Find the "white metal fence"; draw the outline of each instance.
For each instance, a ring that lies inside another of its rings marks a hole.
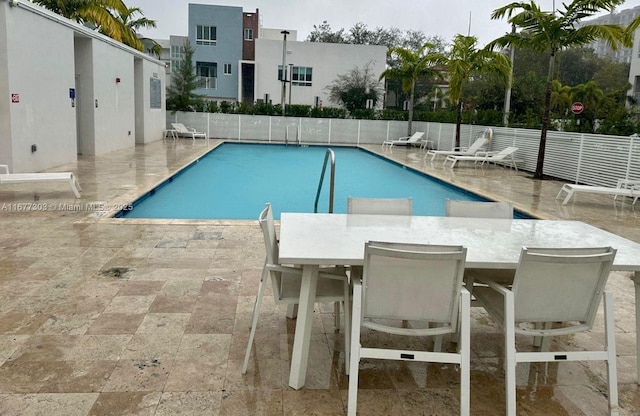
[[[394,139],[406,135],[407,121],[396,121],[306,118],[208,113],[177,112],[167,114],[167,127],[172,122],[180,122],[188,126],[207,133],[209,137],[230,140],[275,142],[284,143],[287,129],[298,129],[301,144],[347,145],[380,144],[387,139]],[[605,186],[615,186],[618,179],[640,179],[640,138],[548,131],[543,174],[578,183]],[[492,127],[494,132],[489,150],[500,150],[511,145],[519,148],[515,157],[524,161],[518,165],[524,170],[535,171],[540,135],[539,130]],[[454,146],[455,124],[427,122],[413,122],[413,131],[423,131],[436,149],[449,150]],[[486,126],[472,125],[461,125],[461,146],[469,146]]]

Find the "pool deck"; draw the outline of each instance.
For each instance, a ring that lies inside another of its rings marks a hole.
[[[183,139],[157,142],[96,157],[80,156],[79,161],[49,171],[75,171],[83,190],[81,199],[75,199],[67,183],[0,185],[0,416],[166,415],[345,415],[348,379],[343,372],[342,336],[334,331],[332,306],[316,309],[306,388],[296,391],[286,386],[295,323],[285,317],[285,308],[275,307],[268,289],[248,375],[240,373],[264,252],[261,233],[256,221],[132,220],[109,219],[107,211],[121,207],[218,143]],[[563,182],[532,180],[531,174],[500,167],[463,164],[453,169],[442,167],[442,160],[425,162],[420,149],[367,146],[369,150],[490,198],[514,201],[516,208],[538,217],[581,220],[640,243],[640,203],[634,208],[628,199],[601,195],[578,194],[565,207],[555,198]],[[414,415],[452,415],[458,413],[458,374],[452,366],[370,361],[360,373],[359,414]],[[529,415],[607,415],[605,366],[598,362],[518,366],[518,414]],[[471,411],[472,415],[504,415],[501,331],[480,308],[472,310]],[[640,415],[640,388],[636,383],[634,290],[628,273],[613,272],[607,287],[615,293],[620,415]],[[563,337],[553,348],[583,348],[604,339],[601,318],[591,333]]]

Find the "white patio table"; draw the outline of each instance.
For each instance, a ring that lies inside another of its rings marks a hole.
[[[289,385],[295,389],[303,388],[305,381],[310,342],[312,316],[319,265],[362,265],[365,241],[382,241],[436,244],[464,245],[467,249],[467,268],[516,269],[522,246],[537,247],[569,247],[612,246],[618,250],[612,270],[635,271],[637,338],[640,334],[640,244],[579,221],[486,219],[442,217],[374,215],[319,214],[283,213],[281,217],[279,258],[281,263],[303,265],[302,283],[291,362]],[[637,350],[640,357],[640,341]],[[640,375],[640,359],[638,366]]]

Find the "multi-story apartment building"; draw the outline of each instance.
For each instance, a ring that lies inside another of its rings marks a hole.
[[[635,18],[640,14],[640,6],[616,12],[615,10],[608,14],[597,18],[586,20],[582,23],[585,25],[600,24],[614,24],[626,27]],[[600,39],[593,42],[587,46],[593,49],[599,57],[609,57],[618,62],[625,63],[630,63],[634,49],[630,47],[619,47],[616,51],[604,40]]]
[[[287,29],[285,45],[283,29],[262,28],[259,11],[244,13],[241,7],[195,4],[189,4],[188,37],[172,36],[169,41],[157,40],[165,48],[162,57],[168,64],[169,74],[178,65],[182,58],[184,40],[188,40],[194,49],[193,63],[198,77],[198,87],[194,92],[209,100],[222,101],[253,102],[265,100],[280,104],[283,89],[287,90],[286,103],[317,105],[329,102],[325,87],[342,74],[357,66],[370,65],[376,74],[383,73],[386,63],[386,46],[327,44],[297,41],[297,31]],[[282,78],[283,54],[285,59],[284,84]],[[170,52],[166,50],[168,43]]]

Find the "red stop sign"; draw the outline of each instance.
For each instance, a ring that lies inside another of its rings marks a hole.
[[[572,114],[573,113],[577,115],[577,114],[581,114],[583,112],[584,108],[584,107],[583,103],[579,102],[574,102],[571,107]]]

